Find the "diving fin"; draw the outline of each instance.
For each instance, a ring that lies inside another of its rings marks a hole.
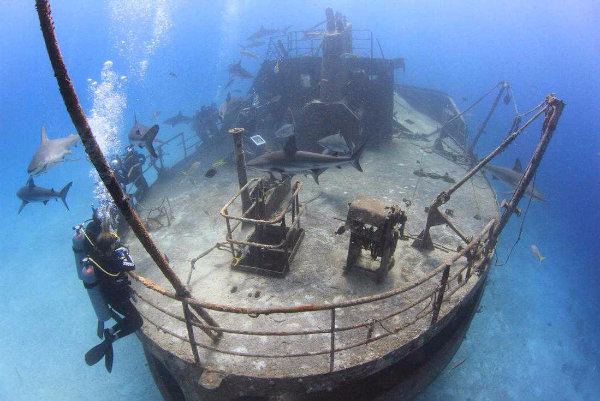
[[[112,344],[114,339],[114,335],[109,332],[107,328],[104,331],[104,341],[94,347],[87,352],[85,356],[85,361],[88,366],[92,366],[99,362],[103,358],[107,352],[110,347],[112,352]]]
[[[113,360],[113,351],[112,342],[107,349],[105,353],[105,367],[109,374],[110,373],[112,372]]]

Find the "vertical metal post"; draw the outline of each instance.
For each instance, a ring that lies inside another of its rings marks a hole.
[[[226,224],[227,228],[228,236],[230,239],[234,239],[233,238],[230,221],[229,222],[229,217],[226,217]],[[230,242],[231,254],[232,252],[232,257],[235,257],[235,251],[234,247],[233,242]],[[225,209],[225,214],[229,216],[228,211],[229,210]]]
[[[370,56],[372,60],[373,57],[373,34],[374,33],[370,32]]]
[[[164,169],[164,154],[163,147],[161,146],[157,149],[159,149],[158,153],[160,165],[160,168],[161,170]]]
[[[244,187],[248,183],[247,177],[244,152],[242,142],[242,135],[246,129],[243,128],[232,128],[227,132],[233,136],[234,146],[234,153],[236,158],[236,162],[239,185],[240,189]],[[244,189],[241,194],[242,208],[242,216],[247,211],[251,204],[250,197],[247,189]]]
[[[336,317],[335,308],[334,308],[332,309],[331,310],[331,314],[330,345],[330,372],[333,372],[334,368],[335,354],[335,331]]]
[[[188,303],[183,299],[182,304],[185,320],[191,347],[194,358],[195,363],[198,364],[200,363],[200,360],[193,330],[193,326],[191,322],[191,314]]]
[[[445,291],[448,281],[450,269],[450,265],[446,265],[442,275],[441,283],[441,287],[435,301],[433,308],[433,313],[431,322],[431,326],[437,322],[443,299]]]
[[[381,46],[380,43],[379,39],[377,38],[376,40],[381,53],[382,60],[383,59],[385,59],[385,57]]]
[[[182,142],[184,153],[184,159],[188,158],[187,157],[187,148],[185,140],[185,134],[183,133],[181,133]]]
[[[473,154],[473,150],[485,129],[501,97],[508,84],[507,82],[503,82],[501,87],[488,113],[483,122],[479,127],[476,136],[469,147],[468,150],[469,155]]]

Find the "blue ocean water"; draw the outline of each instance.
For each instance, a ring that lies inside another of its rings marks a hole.
[[[442,375],[417,398],[422,399],[492,400],[501,399],[597,399],[600,392],[600,322],[597,305],[600,301],[599,229],[600,169],[600,74],[600,7],[597,2],[531,1],[474,2],[358,1],[227,1],[209,3],[178,0],[108,0],[93,2],[58,0],[51,2],[60,47],[83,106],[96,127],[124,142],[135,112],[149,122],[155,110],[161,110],[160,121],[181,111],[188,115],[203,105],[224,100],[218,89],[227,81],[226,65],[239,58],[237,45],[260,25],[305,29],[323,20],[324,7],[329,6],[344,13],[356,28],[373,29],[387,56],[405,56],[408,70],[396,76],[399,82],[443,90],[456,98],[474,99],[502,79],[512,83],[520,109],[532,106],[551,91],[568,104],[535,181],[548,201],[531,203],[521,240],[506,265],[494,267],[482,303],[482,312],[477,314],[455,360],[467,358],[459,367]],[[102,366],[86,367],[82,356],[94,343],[95,318],[74,269],[71,247],[72,226],[89,217],[94,198],[94,182],[81,145],[73,152],[78,162],[61,163],[35,180],[37,185],[58,189],[73,180],[67,200],[70,212],[61,203],[30,204],[17,216],[20,200],[14,195],[27,179],[26,166],[39,141],[41,124],[53,139],[75,131],[63,105],[45,50],[33,1],[5,2],[0,18],[1,61],[0,66],[0,169],[2,176],[0,199],[3,265],[0,269],[0,400],[57,400],[160,399],[145,362],[139,342],[133,335],[115,344],[115,366],[111,375]],[[490,150],[509,129],[511,111],[500,107],[477,147],[480,154]],[[537,125],[498,159],[506,165],[530,155],[540,134]],[[521,220],[514,220],[507,227],[497,250],[502,263],[516,238]],[[476,109],[468,120],[472,133],[485,115],[488,105]],[[547,258],[540,264],[528,247],[535,244]],[[261,61],[243,60],[244,66],[255,73]],[[165,126],[164,136],[180,132]]]

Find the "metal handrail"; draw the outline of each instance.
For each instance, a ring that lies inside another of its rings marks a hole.
[[[455,255],[439,265],[423,277],[403,287],[394,289],[368,296],[362,297],[331,303],[292,306],[284,307],[260,308],[239,307],[202,301],[192,298],[186,299],[189,304],[203,307],[203,308],[215,311],[241,314],[254,315],[280,313],[291,313],[329,310],[333,308],[344,308],[363,304],[381,300],[406,292],[422,284],[443,271],[445,267],[453,264],[476,246],[492,227],[497,219],[492,219],[486,225],[482,231],[478,233],[470,243]],[[179,297],[173,292],[168,291],[158,284],[141,276],[134,272],[129,272],[132,277],[143,284],[147,287],[163,295],[175,300],[181,301],[183,298]]]

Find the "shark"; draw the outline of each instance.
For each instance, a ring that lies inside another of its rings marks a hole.
[[[244,50],[246,49],[240,51],[240,53],[244,56],[253,58],[258,59],[259,57],[258,55],[248,50]]]
[[[254,41],[263,37],[270,36],[275,34],[279,32],[279,30],[277,29],[268,29],[261,25],[258,31],[257,31],[250,35],[247,39],[249,41]]]
[[[232,76],[237,76],[243,79],[249,79],[254,78],[254,75],[245,69],[241,66],[241,60],[236,63],[232,64],[228,66],[228,71],[231,77]]]
[[[182,114],[181,109],[178,114],[174,116],[163,121],[164,124],[169,124],[173,127],[179,124],[184,124],[182,123],[188,124],[193,121],[193,118],[191,117],[186,116]]]
[[[66,202],[66,197],[69,190],[72,185],[72,181],[67,184],[58,192],[53,189],[39,187],[34,184],[33,177],[30,176],[25,186],[19,189],[16,194],[17,196],[22,202],[18,211],[18,215],[28,203],[35,202],[40,202],[46,205],[50,199],[58,200],[59,197],[69,211],[69,208]]]
[[[159,129],[159,125],[153,125],[151,128],[138,122],[136,114],[134,112],[134,123],[128,134],[128,138],[131,144],[139,146],[141,148],[146,147],[149,153],[152,157],[156,158],[158,157],[153,145],[154,141]],[[160,142],[159,139],[155,141]]]
[[[361,172],[363,171],[359,163],[360,158],[366,144],[366,140],[361,146],[356,149],[351,149],[351,155],[347,156],[334,156],[298,150],[295,136],[291,136],[288,140],[283,150],[267,153],[257,157],[247,162],[247,167],[256,170],[262,171],[274,176],[274,173],[291,176],[297,174],[311,175],[317,184],[319,184],[319,175],[329,168],[349,164]]]
[[[259,47],[265,44],[267,42],[261,41],[254,41],[245,45],[238,44],[238,46],[242,48],[242,50],[245,50],[249,48]]]
[[[498,179],[509,186],[515,188],[522,177],[523,173],[521,161],[517,158],[512,169],[500,166],[488,165],[484,166],[484,169],[491,174],[493,179]],[[530,183],[527,187],[525,193],[530,196],[542,201],[545,201],[545,197],[538,189],[534,187],[533,183]]]
[[[30,175],[37,176],[47,171],[54,165],[60,162],[71,161],[79,160],[77,159],[65,159],[65,156],[72,153],[71,147],[76,146],[79,136],[74,134],[71,134],[65,137],[54,139],[49,139],[46,130],[45,126],[41,126],[41,141],[33,155],[31,160],[27,168],[27,171]]]

